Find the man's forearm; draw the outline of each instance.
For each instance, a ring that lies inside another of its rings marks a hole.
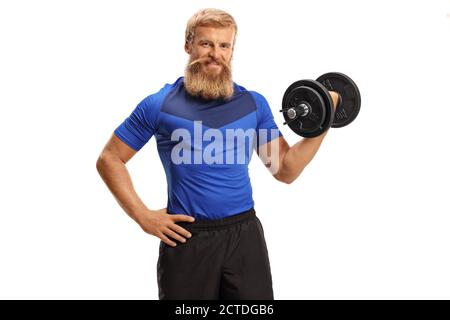
[[[281,160],[280,168],[277,174],[275,175],[277,179],[284,182],[289,183],[293,182],[300,174],[303,170],[310,162],[314,157],[320,147],[323,140],[327,132],[317,137],[313,138],[304,138],[288,149],[284,156]]]
[[[136,221],[138,220],[138,213],[148,209],[137,194],[132,183],[132,181],[128,171],[124,163],[120,159],[105,155],[101,155],[97,162],[97,169],[100,175],[120,205],[128,215]]]

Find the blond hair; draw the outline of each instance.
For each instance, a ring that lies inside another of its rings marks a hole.
[[[223,28],[232,27],[235,33],[234,41],[235,43],[237,31],[237,26],[235,21],[233,17],[228,13],[222,10],[218,9],[210,8],[202,9],[195,13],[188,21],[185,33],[185,39],[186,43],[192,43],[195,37],[195,31],[198,26],[210,26]]]

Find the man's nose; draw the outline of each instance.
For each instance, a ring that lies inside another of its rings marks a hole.
[[[217,51],[216,47],[215,47],[211,48],[211,49],[209,53],[209,57],[211,58],[215,58],[213,59],[218,60],[220,56],[218,50]]]

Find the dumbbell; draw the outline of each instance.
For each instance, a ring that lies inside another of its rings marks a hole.
[[[351,78],[342,73],[332,72],[321,76],[316,80],[303,80],[297,81],[290,85],[283,96],[281,113],[282,111],[285,120],[284,124],[289,126],[294,132],[303,137],[310,138],[318,136],[331,127],[336,128],[344,127],[352,122],[357,116],[360,110],[361,100],[359,89]],[[338,95],[338,104],[334,113],[333,102],[329,91],[335,91]]]

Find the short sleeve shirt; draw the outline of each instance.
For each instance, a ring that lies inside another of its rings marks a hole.
[[[199,220],[211,220],[220,219],[246,211],[254,206],[248,167],[254,149],[276,138],[281,135],[275,122],[268,103],[262,95],[235,84],[233,96],[226,100],[215,100],[207,101],[190,96],[185,90],[183,78],[179,78],[175,83],[166,85],[156,93],[150,95],[140,102],[134,110],[114,132],[116,136],[137,152],[155,135],[158,152],[166,174],[168,193],[168,213],[190,215]]]

